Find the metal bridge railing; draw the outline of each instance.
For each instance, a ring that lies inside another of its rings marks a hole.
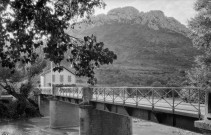
[[[47,95],[51,95],[52,93],[52,88],[50,87],[42,87],[37,89],[41,89],[41,94]]]
[[[198,117],[201,118],[201,114],[205,112],[204,108],[205,108],[204,102],[205,98],[205,90],[200,88],[195,88],[185,87],[181,88],[175,87],[101,87],[103,88],[95,87],[97,88],[93,88],[93,100],[96,101],[107,102],[111,102],[114,104],[131,105],[135,105],[136,107],[141,106],[151,107],[152,110],[156,108],[159,109],[163,109],[168,110],[173,112],[171,113],[175,113],[175,111],[180,112],[184,112],[189,113],[198,114]]]
[[[78,99],[82,98],[82,87],[57,87],[59,88],[55,88],[54,93],[54,95],[59,96],[65,97],[69,97],[78,98]]]
[[[172,111],[172,113],[178,112],[182,112],[194,114],[198,114],[198,117],[201,118],[201,114],[204,114],[205,110],[205,104],[204,106],[205,98],[205,94],[206,90],[201,88],[189,87],[181,87],[183,88],[175,87],[92,87],[91,89],[93,93],[92,100],[93,101],[105,102],[109,102],[115,104],[129,105],[133,105],[136,107],[142,106],[146,107],[150,107],[152,110],[157,109],[161,109],[165,110]],[[69,97],[78,98],[82,98],[82,91],[83,87],[58,87],[54,89],[53,94],[56,96]],[[42,88],[42,94],[46,94],[51,95],[51,89],[49,88]]]

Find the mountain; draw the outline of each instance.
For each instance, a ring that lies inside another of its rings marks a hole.
[[[86,23],[87,24],[82,23],[82,25],[78,25],[79,28],[85,29],[97,26],[100,26],[105,24],[122,23],[133,25],[138,24],[145,25],[152,29],[156,30],[165,29],[185,35],[187,34],[189,30],[183,25],[175,19],[172,17],[166,17],[162,11],[157,10],[151,11],[144,13],[145,12],[140,12],[136,9],[133,7],[125,7],[123,8],[118,8],[111,10],[106,14],[108,15],[102,14],[98,15],[91,18],[92,22],[92,24],[91,25]]]
[[[153,81],[158,81],[165,85],[169,79],[171,80],[175,73],[189,69],[193,63],[194,57],[200,53],[194,48],[193,48],[191,40],[187,36],[189,30],[182,24],[172,17],[166,17],[162,11],[151,11],[143,13],[132,7],[126,7],[114,9],[108,12],[107,15],[103,14],[95,16],[91,18],[92,22],[90,23],[81,23],[75,26],[74,32],[70,29],[67,31],[71,34],[80,37],[95,34],[98,40],[104,42],[105,46],[112,50],[117,54],[118,58],[113,65],[103,67],[97,70],[97,74],[99,82],[102,85],[116,86],[123,85],[131,86],[144,85],[152,85]]]

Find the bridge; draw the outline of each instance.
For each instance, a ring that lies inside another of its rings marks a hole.
[[[108,87],[55,87],[51,88],[45,87],[47,88],[41,88],[41,93],[39,97],[39,105],[41,113],[46,109],[51,111],[45,115],[50,115],[50,127],[55,128],[60,128],[74,126],[80,126],[80,135],[93,135],[97,134],[106,135],[132,135],[132,124],[131,117],[152,121],[158,123],[180,128],[196,132],[202,132],[194,126],[194,122],[204,118],[205,110],[205,100],[206,90],[201,88],[191,87],[185,87],[181,88],[175,87]]]

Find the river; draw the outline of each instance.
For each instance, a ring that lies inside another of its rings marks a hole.
[[[79,133],[79,127],[76,127],[68,129],[52,129],[48,127],[49,123],[49,117],[45,117],[41,118],[34,118],[23,120],[11,121],[5,122],[0,122],[0,135],[78,135]],[[141,120],[133,119],[133,135],[201,135],[196,133],[195,133],[179,129],[154,123],[146,121]]]

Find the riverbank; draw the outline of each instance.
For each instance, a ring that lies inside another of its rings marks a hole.
[[[22,102],[15,100],[9,101],[5,100],[1,100],[0,103],[0,121],[9,121],[19,119],[31,118],[36,117],[41,117],[41,114],[39,113],[39,109],[37,104],[32,100],[28,100],[30,101],[30,105],[27,104],[27,105],[23,102]]]
[[[134,119],[133,122],[133,135],[203,135],[201,134],[200,134],[177,128],[163,125],[155,123],[148,121],[138,119]]]
[[[74,127],[67,129],[53,129],[49,128],[49,117],[43,117],[41,118],[34,118],[22,120],[18,120],[6,122],[0,122],[0,134],[7,133],[9,134],[7,135],[79,135],[79,127]],[[200,134],[199,134],[184,130],[172,127],[162,125],[143,120],[133,119],[133,135],[202,135]]]
[[[6,133],[9,135],[78,135],[79,133],[79,127],[75,127],[67,129],[53,129],[49,128],[49,117],[41,117],[43,118],[38,118],[24,119],[11,121],[5,122],[0,122],[0,135],[4,133]]]

